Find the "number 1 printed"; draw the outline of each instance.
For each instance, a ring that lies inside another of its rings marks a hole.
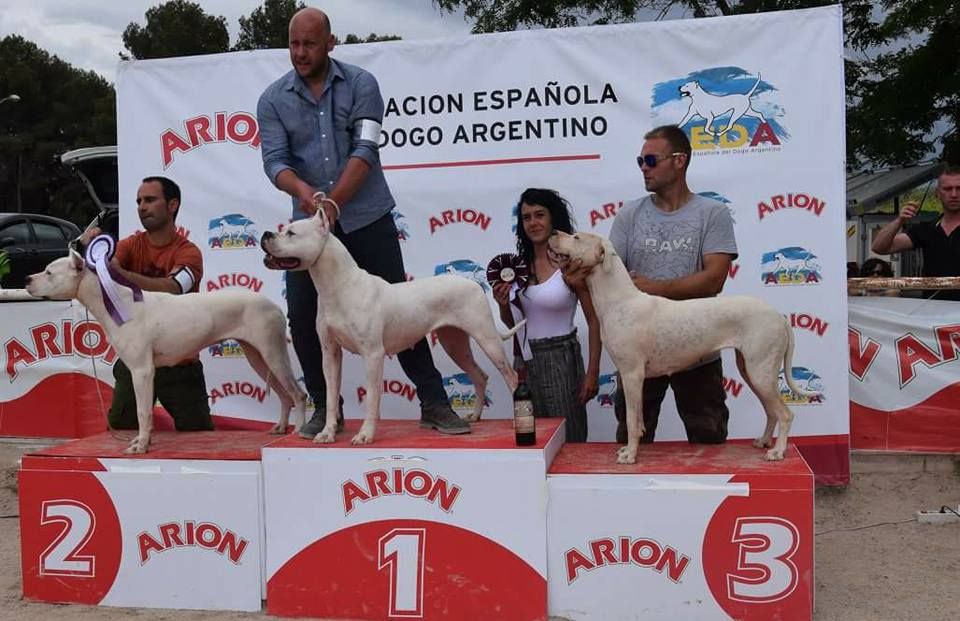
[[[392,530],[379,539],[379,548],[378,569],[390,568],[389,617],[416,618],[423,616],[423,595],[424,557],[426,534],[425,528],[398,528]]]

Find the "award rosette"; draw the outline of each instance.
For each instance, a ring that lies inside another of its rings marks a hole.
[[[84,257],[87,268],[96,273],[100,286],[105,306],[111,318],[119,325],[123,325],[130,317],[129,311],[124,304],[118,290],[118,286],[128,287],[132,291],[134,302],[141,302],[143,298],[142,290],[111,267],[109,263],[116,250],[116,242],[108,235],[100,235],[92,240],[87,246]]]
[[[504,253],[494,257],[489,263],[487,267],[486,274],[487,281],[491,286],[495,286],[501,283],[511,283],[516,282],[521,288],[525,285],[529,278],[529,268],[523,259],[518,255],[511,253]]]

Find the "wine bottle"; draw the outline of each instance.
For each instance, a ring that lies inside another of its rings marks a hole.
[[[518,373],[518,384],[513,394],[514,425],[516,444],[520,446],[530,446],[536,444],[536,428],[531,390],[526,382],[526,369],[522,368]]]

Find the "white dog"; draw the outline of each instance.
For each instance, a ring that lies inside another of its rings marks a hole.
[[[327,389],[326,412],[336,412],[341,385],[342,347],[365,358],[367,370],[367,411],[360,430],[352,440],[352,444],[368,444],[374,440],[382,389],[384,356],[408,349],[433,330],[448,355],[470,377],[478,397],[474,410],[466,419],[472,422],[480,418],[488,377],[474,360],[469,341],[473,337],[501,374],[512,392],[517,386],[517,375],[507,362],[501,342],[511,336],[524,322],[519,323],[505,335],[498,334],[486,296],[478,284],[461,276],[443,275],[392,284],[359,268],[345,247],[330,231],[323,209],[319,209],[314,217],[293,222],[278,234],[265,232],[260,243],[266,253],[265,264],[272,269],[301,270],[308,269],[318,294],[317,330],[323,352],[323,371]],[[325,428],[313,438],[318,444],[335,441],[336,417],[328,415]]]
[[[295,425],[302,425],[304,418],[305,394],[299,387],[291,370],[286,341],[286,320],[283,311],[264,296],[242,289],[178,295],[160,292],[143,292],[143,302],[133,302],[129,289],[121,287],[123,301],[130,310],[130,319],[118,326],[105,307],[97,275],[86,267],[81,256],[71,250],[71,255],[51,262],[43,272],[27,277],[26,289],[32,296],[60,300],[77,299],[91,312],[105,330],[111,343],[130,370],[136,397],[138,432],[125,453],[145,453],[148,449],[152,430],[154,397],[153,384],[155,367],[172,365],[195,354],[205,347],[229,338],[239,341],[250,364],[261,378],[276,391],[281,401],[280,422],[272,428],[272,433],[285,433],[291,407],[295,407]]]
[[[735,94],[719,95],[708,92],[702,88],[698,81],[689,81],[678,88],[682,97],[690,97],[690,105],[686,114],[676,126],[683,127],[685,123],[695,116],[700,116],[706,120],[705,131],[709,136],[721,136],[730,130],[738,120],[744,116],[750,116],[758,119],[762,122],[767,122],[761,113],[753,109],[750,99],[761,81],[758,73],[757,81],[747,94]],[[730,113],[730,119],[726,127],[717,133],[710,130],[716,118]]]
[[[776,442],[766,454],[768,460],[783,459],[793,415],[780,399],[778,377],[782,364],[785,378],[791,390],[800,395],[814,395],[798,388],[790,374],[794,335],[788,322],[777,310],[756,297],[736,296],[676,301],[645,294],[636,288],[609,240],[587,233],[568,235],[558,231],[547,244],[565,270],[573,266],[591,269],[586,280],[601,326],[602,339],[621,376],[627,407],[628,444],[618,451],[618,463],[635,463],[639,440],[644,432],[642,413],[642,387],[645,378],[666,375],[689,367],[705,355],[729,347],[736,348],[737,364],[743,378],[762,403],[768,420],[764,432],[753,444],[758,447],[770,448],[775,428],[779,425]]]

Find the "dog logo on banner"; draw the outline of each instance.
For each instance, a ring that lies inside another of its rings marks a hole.
[[[216,343],[208,347],[208,352],[212,358],[240,358],[244,357],[244,353],[242,347],[238,341],[234,339],[226,339],[226,340]]]
[[[457,259],[449,262],[440,264],[435,267],[434,275],[451,274],[455,274],[467,278],[476,282],[486,291],[491,289],[486,281],[486,269],[470,259]]]
[[[617,388],[617,378],[616,373],[606,373],[600,375],[598,379],[599,389],[596,398],[597,403],[602,407],[614,407],[614,399]]]
[[[255,224],[251,219],[244,215],[235,213],[218,216],[211,219],[208,226],[208,245],[213,250],[259,248],[259,234]]]
[[[793,366],[791,372],[794,382],[801,389],[815,394],[808,396],[797,395],[792,392],[786,382],[782,370],[779,375],[778,382],[778,387],[781,397],[787,405],[816,405],[821,404],[825,401],[824,394],[824,386],[821,378],[814,370],[803,367]]]
[[[457,411],[473,411],[478,397],[473,384],[466,373],[460,373],[453,375],[443,377],[443,385],[447,393],[450,404],[453,409]],[[492,404],[491,394],[488,389],[483,396],[485,408]]]
[[[790,136],[781,122],[785,112],[777,100],[778,89],[762,79],[760,74],[734,66],[707,68],[670,80],[655,84],[652,97],[652,111],[655,125],[677,124],[688,134],[693,149],[697,154],[718,153],[745,153],[769,151],[779,151]]]
[[[788,247],[764,253],[762,257],[761,277],[763,284],[767,286],[816,285],[822,282],[822,267],[816,255],[803,247]]]

